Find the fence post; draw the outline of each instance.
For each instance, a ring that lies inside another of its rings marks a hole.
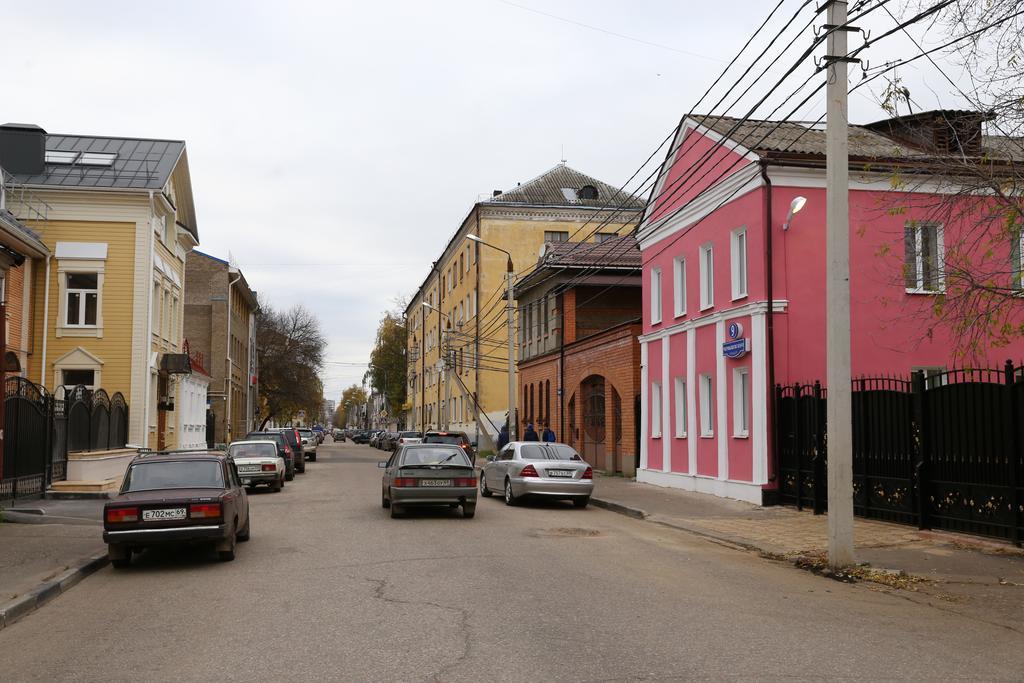
[[[1010,496],[1012,514],[1011,527],[1011,541],[1016,545],[1021,546],[1020,529],[1021,523],[1019,485],[1019,465],[1018,461],[1021,457],[1020,427],[1017,423],[1016,417],[1018,412],[1016,402],[1017,391],[1015,389],[1015,369],[1011,360],[1007,360],[1004,367],[1004,378],[1008,419],[1006,423],[1009,427],[1010,434],[1009,442],[1011,446],[1008,453]]]
[[[800,406],[801,390],[801,385],[798,383],[794,383],[793,388],[794,392],[793,427],[793,438],[792,442],[796,453],[796,493],[797,507],[798,511],[803,511],[803,444],[800,426],[801,418]]]
[[[813,464],[814,477],[813,500],[813,514],[818,515],[823,514],[825,507],[821,492],[826,485],[827,474],[826,469],[826,443],[821,412],[822,391],[820,381],[815,381],[813,388],[813,396],[814,400],[812,413],[814,422],[813,426],[815,442],[815,458]]]
[[[926,497],[928,476],[926,435],[924,402],[925,384],[923,371],[914,371],[911,378],[913,398],[912,402],[915,451],[914,486],[919,530],[931,528],[928,521],[928,503]]]

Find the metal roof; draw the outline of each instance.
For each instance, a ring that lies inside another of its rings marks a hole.
[[[47,152],[70,152],[77,153],[72,163],[46,163],[45,173],[36,175],[22,174],[12,174],[16,182],[27,185],[86,188],[159,190],[163,188],[185,148],[185,141],[47,134],[45,148]],[[83,162],[82,153],[114,154],[113,162],[109,165],[96,165]]]
[[[557,242],[545,244],[545,253],[541,259],[541,266],[590,267],[641,267],[641,256],[636,238],[630,235],[607,239],[602,242]]]
[[[39,234],[29,228],[19,220],[9,211],[5,209],[0,209],[0,230],[5,231],[17,241],[37,251],[39,255],[49,254],[49,250],[43,242]]]
[[[481,202],[483,204],[504,204],[508,203],[545,206],[564,206],[568,207],[583,206],[593,208],[621,208],[643,210],[644,201],[628,193],[576,170],[562,163],[557,165],[535,178]],[[588,186],[594,189],[596,196],[588,199],[586,191],[581,196],[581,190]]]

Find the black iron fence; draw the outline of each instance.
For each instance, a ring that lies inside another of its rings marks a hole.
[[[4,446],[2,478],[0,482],[0,500],[42,495],[52,482],[66,479],[68,452],[123,448],[127,441],[128,407],[122,394],[116,393],[110,398],[103,389],[92,391],[83,386],[59,387],[53,395],[43,387],[21,377],[10,377],[4,382]]]
[[[853,380],[852,409],[854,511],[856,515],[931,528],[935,527],[1021,541],[1024,527],[1024,373],[1008,362],[1002,370],[960,369],[927,376],[917,372],[910,378],[865,378]],[[822,512],[827,508],[827,436],[825,422],[827,392],[818,383],[776,387],[775,435],[779,462],[779,494],[781,502]]]

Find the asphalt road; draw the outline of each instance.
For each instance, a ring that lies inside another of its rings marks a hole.
[[[0,633],[0,680],[168,681],[241,680],[461,681],[466,680],[565,681],[671,680],[701,678],[1020,679],[1024,670],[1024,648],[1019,633],[932,607],[821,578],[679,532],[598,509],[576,510],[566,503],[507,508],[499,499],[481,500],[474,520],[463,520],[459,511],[418,514],[393,521],[380,506],[378,452],[365,446],[325,444],[316,462],[279,494],[252,494],[252,541],[239,546],[237,560],[221,565],[202,552],[148,552],[124,572],[107,568]]]

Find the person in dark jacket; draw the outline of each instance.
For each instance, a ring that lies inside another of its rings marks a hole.
[[[532,441],[536,442],[539,441],[539,437],[532,423],[528,423],[525,431],[523,437],[523,441]]]
[[[507,424],[501,426],[499,434],[497,445],[497,450],[500,451],[504,446],[508,444],[509,440],[509,432]]]
[[[553,430],[551,429],[549,424],[545,423],[541,438],[545,442],[556,442],[556,436]]]

